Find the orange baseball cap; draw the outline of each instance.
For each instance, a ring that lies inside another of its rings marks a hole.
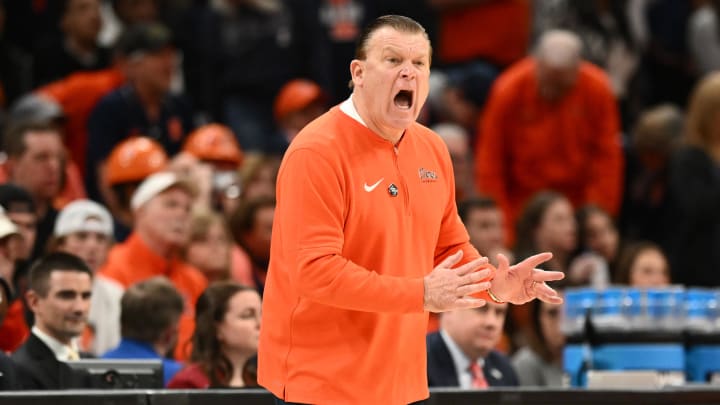
[[[189,135],[183,146],[183,150],[202,160],[231,163],[239,166],[243,160],[243,153],[232,131],[229,127],[218,124],[208,124],[198,128]]]
[[[106,176],[107,180],[110,185],[129,182],[137,182],[141,181],[150,175],[163,169],[168,164],[168,157],[162,146],[158,142],[146,137],[133,137],[122,142],[115,147],[106,161]]]
[[[274,114],[276,119],[280,120],[290,113],[301,110],[310,104],[315,101],[324,99],[325,95],[321,88],[315,83],[309,80],[303,79],[295,79],[286,83],[281,89],[275,99],[274,106]]]

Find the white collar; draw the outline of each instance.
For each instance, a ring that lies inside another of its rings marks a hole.
[[[69,361],[72,351],[79,354],[78,344],[76,339],[71,340],[70,347],[64,344],[41,330],[36,326],[32,326],[32,333],[39,338],[42,342],[46,344],[50,350],[54,353],[57,360],[62,361]]]
[[[350,117],[354,119],[364,126],[368,127],[367,125],[360,116],[357,110],[354,105],[354,103],[352,100],[352,93],[351,96],[340,104],[340,110]]]
[[[453,360],[460,386],[462,388],[471,388],[472,378],[470,371],[471,360],[466,356],[462,350],[446,332],[441,329],[439,333],[447,347]],[[482,370],[484,364],[484,359],[480,358],[476,361]]]

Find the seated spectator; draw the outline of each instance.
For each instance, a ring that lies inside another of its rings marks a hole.
[[[472,157],[470,151],[470,137],[468,131],[459,125],[451,123],[441,123],[432,128],[443,140],[447,147],[453,164],[453,171],[455,178],[455,186],[456,200],[460,201],[474,197],[477,193],[475,189]]]
[[[77,200],[67,205],[59,214],[55,226],[53,238],[50,242],[50,251],[59,251],[73,254],[84,260],[94,274],[105,263],[113,241],[113,226],[111,214],[101,205],[89,200]],[[110,316],[114,307],[109,300],[112,296],[112,291],[105,291],[106,284],[100,283],[95,279],[93,287],[88,327],[82,337],[80,344],[82,350],[89,351],[96,355],[108,347],[106,342],[109,338],[105,335],[108,329],[114,329],[107,324],[113,321],[115,317]]]
[[[181,255],[188,243],[191,208],[195,194],[194,186],[172,172],[158,172],[145,179],[133,194],[130,204],[134,214],[135,222],[133,231],[125,242],[115,245],[110,252],[107,262],[98,273],[98,283],[105,283],[107,292],[113,294],[107,299],[114,303],[114,310],[106,315],[112,318],[111,325],[116,325],[114,331],[108,332],[114,337],[110,347],[115,346],[120,340],[119,319],[120,303],[123,292],[132,285],[152,277],[163,275],[170,279],[186,301],[186,308],[191,309],[200,295],[207,285],[207,280],[202,273],[182,260]],[[187,351],[194,328],[194,317],[191,310],[185,310],[180,319],[178,344],[175,351],[175,356],[179,361],[187,357]]]
[[[0,351],[13,352],[26,340],[30,333],[29,325],[32,325],[32,321],[28,315],[32,315],[24,301],[27,288],[27,273],[30,263],[29,259],[36,237],[36,230],[37,216],[33,199],[25,189],[8,183],[9,184],[0,184],[0,205],[4,208],[5,214],[16,226],[23,240],[23,246],[15,263],[14,278],[6,280],[15,291],[4,322],[0,326]]]
[[[114,147],[127,138],[140,135],[147,136],[158,142],[169,156],[173,156],[179,152],[186,136],[194,127],[191,108],[183,97],[171,92],[170,88],[176,65],[176,53],[170,31],[162,25],[155,23],[130,26],[117,45],[120,52],[126,57],[125,70],[126,84],[105,95],[94,108],[87,121],[88,131],[88,141],[86,159],[86,186],[89,196],[95,200],[101,197],[99,191],[101,175],[98,171],[102,162],[106,160]]]
[[[65,124],[68,120],[62,105],[51,97],[33,91],[21,97],[13,106],[8,117],[8,131],[12,132],[14,128],[22,128],[28,126],[38,126],[45,125],[55,127],[60,134],[64,145],[67,135]],[[71,154],[65,149],[62,164],[62,173],[60,190],[53,198],[52,203],[56,209],[60,209],[68,202],[80,198],[85,198],[86,195],[83,182],[82,174],[76,162],[70,158]],[[9,166],[2,166],[0,177],[4,181],[9,175]],[[84,97],[84,94],[78,97]]]
[[[233,269],[232,278],[246,285],[255,287],[262,297],[270,258],[270,246],[275,208],[275,198],[260,197],[245,201],[240,205],[229,221],[235,243],[240,249],[234,253],[232,260]]]
[[[570,263],[568,274],[568,281],[575,285],[590,285],[596,288],[605,288],[610,283],[611,275],[615,272],[620,248],[620,236],[615,222],[607,212],[598,206],[594,205],[587,205],[578,211],[576,217],[578,228],[578,237],[580,254]]]
[[[514,262],[512,253],[507,249],[506,244],[505,229],[503,212],[494,200],[488,197],[479,197],[466,200],[459,203],[458,211],[459,215],[469,234],[471,244],[477,249],[479,253],[487,257],[493,265],[497,265],[497,254],[502,253],[507,257],[510,263]]]
[[[522,211],[516,227],[518,239],[515,248],[515,257],[524,257],[541,252],[548,251],[553,253],[552,259],[542,264],[542,269],[560,271],[567,273],[577,247],[577,226],[572,205],[564,195],[553,191],[542,191],[533,196]],[[527,344],[530,333],[530,312],[529,305],[511,306],[512,324],[514,329],[512,337],[516,348]]]
[[[198,300],[196,307],[196,327],[193,337],[193,350],[190,359],[192,364],[178,373],[168,385],[168,388],[200,388],[243,387],[257,386],[256,381],[249,381],[243,378],[243,372],[248,367],[253,365],[253,357],[257,352],[261,315],[261,300],[257,292],[250,288],[231,282],[220,282],[210,285]]]
[[[203,172],[196,167],[190,167],[188,175],[195,178],[199,181],[208,183],[209,188],[206,192],[209,198],[206,204],[218,209],[224,209],[224,204],[227,198],[237,197],[239,193],[238,185],[239,181],[238,170],[243,162],[243,153],[231,129],[223,125],[217,124],[208,124],[198,128],[189,135],[183,146],[183,152],[192,155],[197,161],[195,165],[205,165],[209,170],[210,181],[201,177]],[[180,160],[176,156],[175,161]]]
[[[645,242],[637,242],[627,247],[622,253],[619,262],[618,271],[616,275],[615,282],[619,284],[640,288],[649,288],[666,287],[670,285],[671,281],[669,265],[666,257],[660,247],[653,243],[644,241]]]
[[[52,253],[36,261],[30,270],[27,297],[28,303],[35,316],[35,322],[28,340],[11,356],[17,368],[19,382],[23,389],[57,389],[80,388],[91,386],[87,375],[72,370],[65,362],[80,359],[77,340],[86,326],[90,303],[92,284],[92,271],[80,258],[66,253]]]
[[[185,260],[204,274],[209,282],[219,281],[228,279],[230,274],[230,253],[232,245],[231,237],[224,220],[223,216],[207,210],[196,210],[193,214],[190,227],[190,240],[184,254]]]
[[[665,104],[643,111],[635,125],[630,143],[625,148],[626,159],[623,201],[620,218],[620,232],[626,240],[649,240],[660,243],[664,228],[663,218],[668,214],[666,193],[668,186],[668,164],[670,157],[677,148],[684,127],[684,114],[677,106]]]
[[[501,338],[508,307],[506,303],[501,304],[488,302],[485,306],[472,309],[450,311],[441,314],[440,331],[427,335],[427,362],[428,382],[430,387],[453,387],[482,389],[491,386],[518,386],[518,380],[508,358],[494,350]]]
[[[101,165],[100,172],[102,173],[101,188],[104,198],[114,218],[114,235],[116,241],[123,242],[130,233],[133,221],[130,203],[131,198],[140,183],[150,175],[164,169],[168,163],[168,157],[160,144],[150,138],[139,136],[124,141],[114,147],[107,160]]]
[[[164,385],[166,386],[176,373],[182,368],[182,364],[168,358],[177,342],[178,324],[180,317],[184,310],[184,302],[182,297],[172,284],[164,277],[158,276],[131,286],[123,295],[121,302],[121,316],[120,321],[122,338],[118,346],[104,354],[101,358],[110,359],[162,359],[163,363]]]
[[[562,359],[565,342],[565,336],[561,329],[562,305],[546,303],[539,300],[531,303],[531,321],[532,331],[529,341],[529,345],[522,348],[513,356],[512,361],[514,368],[517,372],[519,380],[521,386],[538,386],[559,388],[563,386],[563,376]]]
[[[300,130],[313,120],[327,111],[327,96],[320,87],[319,85],[312,81],[304,79],[294,79],[284,84],[275,98],[273,107],[274,117],[282,133],[287,144],[291,142]]]
[[[26,123],[12,128],[6,132],[3,140],[8,158],[6,165],[10,182],[27,190],[33,199],[36,214],[38,219],[36,239],[32,251],[31,258],[37,258],[44,252],[48,239],[52,233],[58,211],[53,207],[53,200],[61,191],[63,163],[65,158],[65,150],[63,145],[61,132],[55,125],[46,123]]]

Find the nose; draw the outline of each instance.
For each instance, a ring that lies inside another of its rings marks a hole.
[[[406,62],[402,67],[400,71],[400,76],[405,79],[414,79],[415,77],[415,72],[410,62]]]

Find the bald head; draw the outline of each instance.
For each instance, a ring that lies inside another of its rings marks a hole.
[[[550,30],[543,33],[539,40],[535,53],[537,64],[538,89],[542,97],[549,101],[554,101],[560,99],[574,87],[577,77],[581,59],[582,43],[579,37],[570,31],[560,30]]]
[[[571,67],[577,65],[580,60],[582,48],[582,43],[579,37],[572,32],[564,30],[550,30],[543,33],[540,38],[535,53],[537,60],[546,65],[559,68],[566,67]]]

